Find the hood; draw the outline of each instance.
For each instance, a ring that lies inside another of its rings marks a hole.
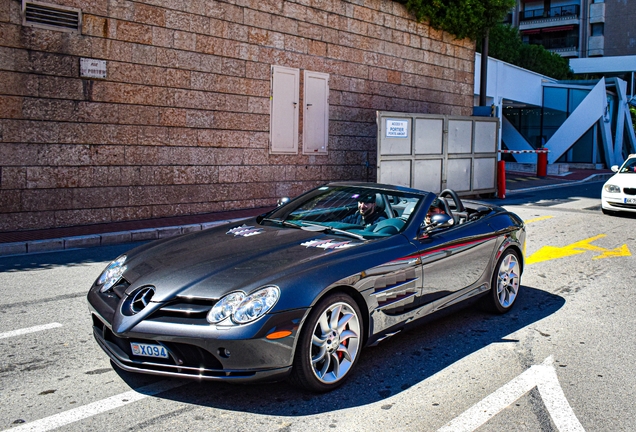
[[[230,224],[146,245],[129,253],[124,276],[131,285],[127,290],[128,294],[140,286],[149,285],[156,287],[153,302],[164,302],[176,296],[207,298],[218,298],[230,292],[238,290],[249,292],[268,283],[275,283],[276,279],[290,272],[302,271],[306,267],[319,265],[318,261],[330,261],[339,259],[338,255],[347,254],[367,243],[353,238],[307,231],[300,229],[258,225],[252,220],[242,224]]]
[[[618,173],[613,175],[606,183],[612,184],[618,186],[622,188],[627,187],[636,188],[636,173],[629,172],[625,173]]]

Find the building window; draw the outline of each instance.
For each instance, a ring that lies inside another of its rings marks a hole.
[[[604,32],[604,23],[595,23],[591,24],[591,36],[603,36]]]

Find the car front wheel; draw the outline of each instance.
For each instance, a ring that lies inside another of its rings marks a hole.
[[[519,293],[521,276],[521,270],[519,257],[516,251],[512,249],[507,249],[498,260],[492,278],[492,287],[485,299],[486,308],[494,312],[501,313],[508,312],[514,304]]]
[[[346,294],[338,293],[327,296],[315,306],[306,321],[297,346],[291,379],[294,384],[316,392],[325,392],[337,388],[350,373],[357,361],[362,347],[362,323],[360,311],[354,300]]]

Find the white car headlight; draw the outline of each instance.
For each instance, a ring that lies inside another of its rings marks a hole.
[[[605,184],[604,186],[604,190],[609,193],[619,193],[621,192],[620,187],[612,184]]]
[[[127,267],[124,263],[128,257],[126,255],[122,255],[108,265],[97,280],[97,285],[101,285],[100,292],[105,292],[117,283],[127,268]]]
[[[256,320],[264,315],[272,309],[279,299],[280,293],[278,287],[270,286],[258,290],[248,296],[241,292],[230,293],[217,302],[208,314],[207,319],[210,323],[218,323],[230,317],[233,322],[237,324],[245,324]]]

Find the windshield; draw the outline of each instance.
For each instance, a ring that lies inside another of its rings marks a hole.
[[[618,172],[621,173],[636,173],[636,158],[631,158],[627,160],[626,160],[624,164],[621,167]]]
[[[384,237],[397,234],[403,230],[418,204],[425,198],[425,194],[421,195],[357,186],[322,186],[271,212],[262,222],[276,223],[286,226],[293,224],[299,228],[317,231],[327,231],[331,233],[365,238]]]

